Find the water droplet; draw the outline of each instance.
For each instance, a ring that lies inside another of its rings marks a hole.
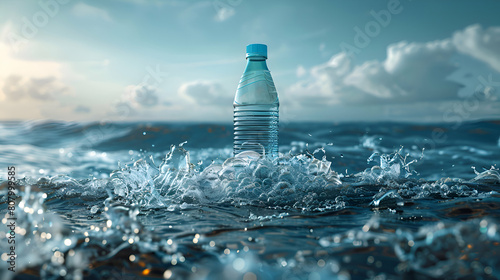
[[[172,271],[171,270],[167,270],[163,273],[163,277],[166,279],[170,279],[172,275]]]
[[[233,268],[238,271],[242,271],[244,270],[246,263],[245,265],[245,260],[244,260],[241,258],[236,258],[233,262]]]
[[[243,280],[257,280],[257,276],[253,273],[252,272],[249,272],[245,273],[245,274],[243,278]]]

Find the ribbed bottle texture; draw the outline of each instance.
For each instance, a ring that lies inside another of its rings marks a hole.
[[[266,64],[267,52],[267,46],[259,44],[247,45],[247,65],[239,83],[234,102],[234,155],[247,151],[254,151],[272,158],[278,156],[279,107],[279,101],[277,92],[272,78]]]
[[[279,117],[279,107],[271,104],[272,105],[234,105],[234,155],[246,151],[255,151],[261,154],[265,153],[267,155],[271,157],[276,157],[278,154],[278,139]]]

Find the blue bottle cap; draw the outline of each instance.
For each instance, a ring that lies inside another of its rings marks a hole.
[[[261,56],[265,57],[267,60],[267,45],[263,44],[251,44],[246,46],[246,58],[250,57]]]

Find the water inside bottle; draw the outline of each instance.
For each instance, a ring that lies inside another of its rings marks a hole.
[[[279,116],[279,108],[277,104],[261,104],[257,105],[234,105],[234,154],[236,155],[245,151],[255,151],[262,155],[266,155],[270,157],[276,157],[278,154],[278,138]]]

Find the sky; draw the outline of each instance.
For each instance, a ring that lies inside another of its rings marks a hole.
[[[0,120],[128,121],[232,122],[234,92],[245,67],[245,48],[248,43],[268,44],[268,65],[280,97],[280,120],[336,122],[363,121],[458,122],[482,119],[500,119],[500,0],[471,1],[361,0],[319,0],[309,1],[287,0],[211,0],[207,1],[147,0],[49,0],[31,1],[3,0],[0,4]]]

